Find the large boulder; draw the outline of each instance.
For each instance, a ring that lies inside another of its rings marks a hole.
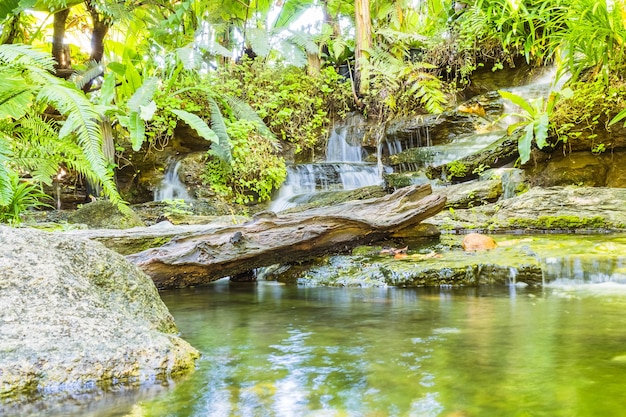
[[[0,357],[0,414],[10,409],[11,405],[41,397],[61,397],[113,387],[131,386],[151,381],[160,381],[192,370],[199,355],[195,349],[179,337],[173,320],[150,278],[120,255],[107,249],[99,243],[68,236],[27,229],[0,228]]]

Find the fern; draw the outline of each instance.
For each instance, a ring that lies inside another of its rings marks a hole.
[[[0,62],[4,66],[27,68],[32,70],[41,69],[52,72],[54,68],[55,63],[51,56],[47,52],[35,49],[31,46],[20,44],[4,44],[0,46]]]
[[[77,87],[82,90],[83,88],[98,77],[103,75],[104,70],[101,64],[95,61],[90,61],[87,65],[87,69],[78,74],[74,74],[71,79]]]
[[[9,163],[13,155],[10,147],[11,139],[4,133],[0,132],[0,206],[6,206],[11,200],[13,196],[13,189],[11,183],[11,176],[13,172],[9,167]]]
[[[230,140],[224,120],[216,101],[213,98],[209,97],[209,103],[211,114],[211,120],[212,128],[218,138],[218,142],[213,144],[211,148],[216,156],[225,162],[230,166],[232,159]]]
[[[274,147],[279,149],[280,145],[275,135],[267,126],[261,117],[256,113],[252,107],[242,100],[229,95],[224,95],[224,98],[232,110],[235,116],[240,119],[251,121],[257,124],[257,128],[261,134],[271,140]]]
[[[83,150],[91,168],[91,172],[86,176],[94,182],[101,185],[104,193],[115,205],[122,201],[116,189],[112,174],[107,168],[102,152],[102,135],[98,121],[100,116],[86,97],[69,83],[61,83],[47,85],[41,88],[37,96],[38,100],[53,104],[66,118],[58,134],[61,139],[65,138],[71,134],[75,134],[79,145]]]

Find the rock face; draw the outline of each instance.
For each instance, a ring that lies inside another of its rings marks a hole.
[[[96,391],[113,386],[131,386],[149,381],[162,380],[193,369],[199,353],[179,336],[173,320],[150,279],[121,256],[105,248],[100,243],[35,230],[0,227],[0,414],[9,409],[10,405],[43,397],[58,397]]]

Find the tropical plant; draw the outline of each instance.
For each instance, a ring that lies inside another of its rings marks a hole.
[[[10,182],[11,175],[26,170],[34,170],[37,181],[49,183],[55,167],[62,163],[72,165],[91,182],[100,186],[104,194],[115,204],[124,206],[115,186],[112,167],[106,163],[102,148],[102,133],[99,121],[100,114],[82,92],[71,83],[52,76],[54,63],[48,54],[24,45],[0,45],[0,117],[2,130],[0,152],[4,157],[0,166],[0,206],[8,205],[15,191]],[[45,138],[31,143],[31,139],[36,136],[37,128],[46,132]],[[55,138],[65,145],[57,146],[51,138]],[[13,162],[7,158],[14,154],[18,157]],[[28,131],[30,125],[34,130]]]
[[[286,169],[284,161],[277,153],[272,139],[260,133],[257,123],[245,120],[238,120],[233,122],[227,121],[226,124],[232,147],[233,165],[226,166],[222,159],[216,158],[213,151],[209,151],[209,160],[205,177],[205,181],[216,193],[233,202],[240,204],[249,203],[253,201],[266,201],[271,199],[272,194],[284,181],[286,177]]]
[[[533,139],[539,150],[548,145],[548,131],[550,122],[550,118],[554,111],[558,98],[570,98],[573,94],[573,90],[566,88],[560,91],[552,91],[547,100],[541,98],[529,101],[522,97],[508,91],[499,90],[498,92],[503,98],[508,100],[520,108],[523,112],[509,114],[506,116],[517,116],[523,120],[509,125],[507,129],[508,135],[518,129],[523,129],[524,135],[519,138],[518,145],[518,149],[520,157],[520,162],[523,164],[529,160]]]
[[[22,215],[26,210],[36,208],[49,208],[53,206],[45,202],[51,200],[51,197],[46,194],[41,188],[41,184],[37,184],[27,180],[23,180],[14,172],[10,172],[11,199],[5,204],[0,206],[0,222],[4,223],[8,223],[12,225],[19,225],[22,221]]]
[[[370,52],[369,71],[371,75],[371,91],[368,97],[368,112],[373,115],[377,113],[384,119],[399,115],[422,113],[424,109],[430,113],[440,113],[447,100],[443,90],[443,82],[429,71],[433,69],[432,65],[425,63],[408,61],[394,56],[381,48],[375,47]]]
[[[272,133],[280,139],[295,144],[296,153],[314,148],[321,138],[325,137],[335,116],[342,117],[348,111],[351,98],[350,86],[330,67],[325,68],[316,76],[309,75],[302,69],[294,67],[269,66],[257,61],[244,61],[241,65],[225,69],[220,75],[215,84],[222,94],[234,96],[242,102],[249,103],[252,108],[265,123]]]

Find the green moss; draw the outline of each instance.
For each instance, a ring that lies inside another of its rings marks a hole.
[[[509,220],[509,226],[520,228],[531,228],[545,230],[560,230],[583,229],[595,229],[610,228],[611,224],[606,221],[603,217],[595,216],[590,218],[564,215],[565,216],[540,216],[536,218],[515,218]]]

